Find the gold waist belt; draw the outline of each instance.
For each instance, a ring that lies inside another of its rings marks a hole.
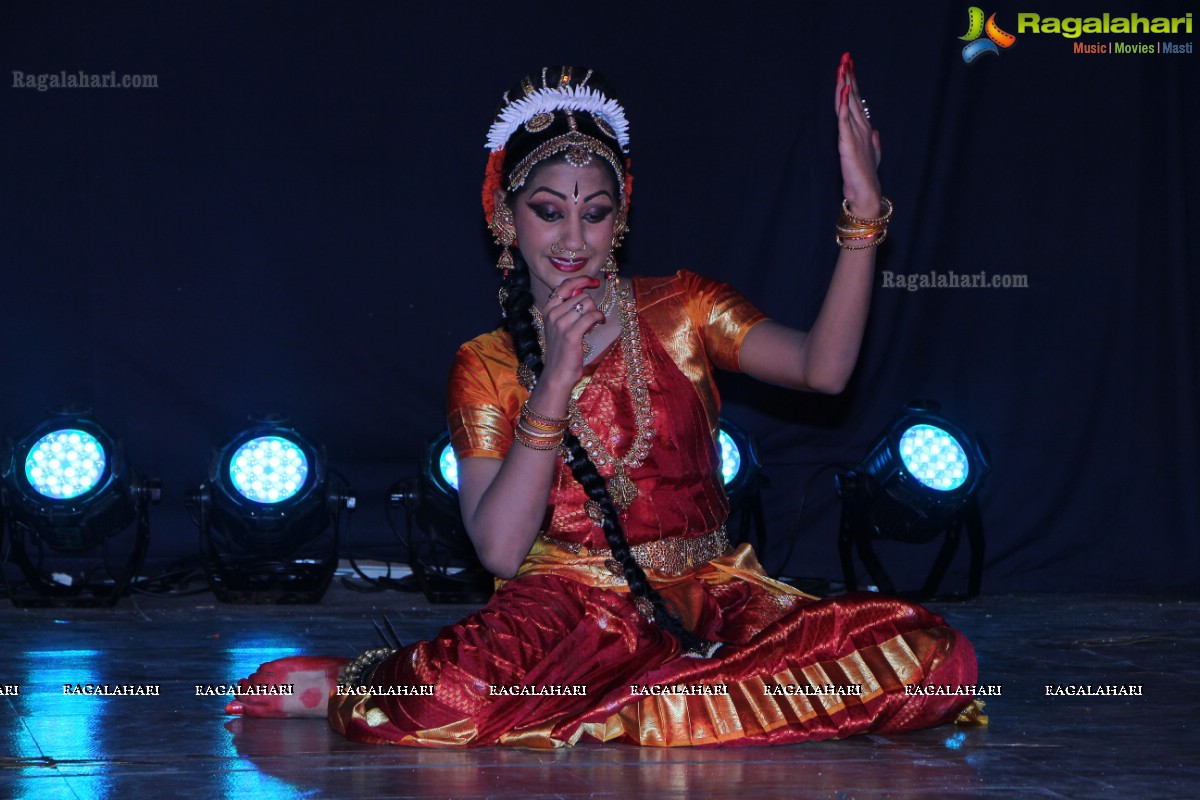
[[[725,554],[731,548],[725,525],[718,529],[695,538],[685,539],[678,537],[662,539],[630,546],[630,550],[638,564],[645,570],[653,570],[673,576],[679,576],[696,566],[706,563]],[[544,536],[545,541],[582,556],[610,556],[605,563],[618,578],[624,575],[620,563],[611,558],[611,550],[607,548],[591,549],[579,543],[567,542]]]

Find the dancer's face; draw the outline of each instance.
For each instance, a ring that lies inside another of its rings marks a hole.
[[[511,201],[519,249],[530,269],[531,290],[539,307],[546,302],[551,291],[567,278],[578,275],[597,277],[610,252],[618,206],[614,179],[611,171],[594,162],[582,167],[575,167],[564,161],[556,159],[544,163],[532,172],[525,186]]]

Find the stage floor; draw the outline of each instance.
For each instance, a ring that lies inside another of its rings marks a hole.
[[[987,702],[991,725],[771,748],[657,749],[618,745],[588,745],[557,751],[485,748],[457,751],[368,746],[346,742],[319,720],[242,720],[223,715],[224,698],[197,696],[194,685],[227,683],[270,658],[299,653],[349,655],[377,645],[370,621],[387,614],[407,638],[426,637],[470,608],[427,604],[420,595],[397,593],[359,594],[335,586],[320,606],[225,606],[206,594],[186,598],[126,597],[114,609],[22,609],[0,605],[0,643],[5,648],[0,685],[7,688],[0,755],[0,796],[41,800],[146,797],[283,799],[348,797],[547,798],[854,798],[992,797],[1063,798],[1193,797],[1200,780],[1200,599],[1087,596],[988,596],[968,602],[928,604],[971,638],[980,657],[981,683],[1002,685],[1002,693]],[[103,698],[63,694],[64,684],[158,684],[161,695]],[[1141,695],[1047,696],[1047,685],[1140,686]]]

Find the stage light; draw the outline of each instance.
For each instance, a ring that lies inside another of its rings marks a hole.
[[[858,587],[850,551],[856,547],[866,569],[881,591],[894,595],[896,588],[871,544],[874,540],[889,539],[911,543],[928,543],[943,535],[943,545],[917,598],[932,598],[952,559],[964,529],[971,549],[967,596],[978,595],[982,573],[983,534],[977,494],[990,468],[984,444],[938,413],[939,405],[931,401],[910,403],[897,416],[858,467],[835,478],[842,505],[839,549],[848,590]]]
[[[720,419],[717,445],[723,484],[730,503],[730,517],[732,541],[738,543],[747,541],[753,530],[755,549],[759,558],[763,558],[766,546],[765,518],[761,498],[761,490],[768,483],[763,475],[752,440],[743,430],[725,419]]]
[[[337,565],[342,511],[355,509],[355,497],[343,484],[331,481],[324,448],[291,426],[285,418],[271,415],[253,419],[253,424],[216,451],[210,463],[208,479],[188,496],[188,506],[194,510],[210,585],[219,600],[234,603],[317,603],[325,593]]]
[[[480,563],[463,524],[458,495],[458,466],[448,432],[440,432],[427,444],[417,468],[417,477],[400,480],[389,491],[391,507],[406,509],[406,524],[403,531],[393,521],[392,530],[404,547],[409,566],[413,573],[411,581],[403,582],[399,588],[418,590],[432,603],[485,603],[493,591],[493,578]]]
[[[956,438],[941,428],[927,424],[918,424],[908,428],[901,436],[898,450],[904,467],[922,484],[937,491],[952,491],[961,487],[966,481],[969,470],[969,461],[963,448]]]
[[[122,445],[84,409],[67,409],[53,414],[9,445],[3,461],[3,505],[8,542],[5,561],[16,565],[24,575],[25,585],[9,585],[10,598],[18,606],[66,605],[112,605],[123,595],[142,564],[149,539],[148,504],[160,500],[161,484],[156,480],[132,475]],[[124,567],[114,569],[111,540],[137,522]]]
[[[231,456],[229,467],[229,477],[233,486],[241,496],[248,500],[265,505],[273,505],[284,502],[295,496],[303,487],[307,479],[309,460],[303,447],[287,438],[272,435],[254,438],[240,445]]]
[[[45,498],[70,500],[86,493],[97,485],[108,463],[107,455],[103,446],[94,436],[86,431],[73,428],[50,431],[31,446],[25,459],[25,474],[32,488]]]
[[[719,432],[718,442],[719,446],[723,484],[727,486],[736,478],[741,471],[742,461],[741,452],[733,438],[723,427]]]
[[[436,439],[431,447],[431,455],[436,456],[436,470],[431,472],[431,477],[436,478],[440,490],[447,495],[453,494],[457,501],[458,479],[458,463],[447,433]]]

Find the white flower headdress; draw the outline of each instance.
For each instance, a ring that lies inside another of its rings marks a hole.
[[[502,149],[518,127],[527,123],[539,114],[552,114],[556,111],[568,110],[589,113],[606,123],[613,132],[622,152],[628,152],[629,141],[628,124],[624,110],[617,101],[590,87],[569,85],[561,87],[544,87],[506,105],[489,129],[486,146],[493,152]]]

